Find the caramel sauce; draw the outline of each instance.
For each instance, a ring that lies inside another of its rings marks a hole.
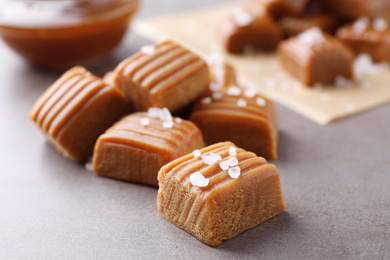
[[[59,0],[55,1],[43,0],[11,0],[0,3],[0,32],[3,39],[10,47],[26,59],[29,63],[41,67],[53,69],[60,69],[79,64],[90,65],[108,55],[119,43],[127,30],[130,20],[139,7],[139,0]]]

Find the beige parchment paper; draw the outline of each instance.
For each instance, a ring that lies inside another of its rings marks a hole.
[[[240,3],[214,7],[206,10],[183,13],[143,20],[138,20],[134,25],[134,29],[137,33],[157,41],[165,39],[172,39],[182,44],[207,59],[210,55],[220,54],[235,67],[240,83],[252,87],[268,97],[284,105],[321,125],[325,125],[335,120],[355,114],[375,107],[390,102],[390,70],[386,69],[374,75],[370,74],[359,80],[342,86],[317,86],[313,88],[308,88],[297,81],[281,68],[274,53],[251,53],[243,55],[234,55],[226,53],[222,45],[219,30],[220,23],[228,14],[239,8]]]

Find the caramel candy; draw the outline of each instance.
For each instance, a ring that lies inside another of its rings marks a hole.
[[[207,245],[216,246],[229,239],[283,212],[285,208],[279,174],[275,166],[267,163],[265,159],[237,147],[231,141],[212,145],[182,157],[164,166],[158,173],[159,187],[157,203],[159,212],[165,219],[188,232]]]
[[[321,29],[325,32],[332,34],[338,26],[339,22],[337,17],[331,14],[325,13],[308,13],[310,14],[305,14],[301,16],[288,16],[282,17],[279,21],[284,33],[285,37],[289,37],[294,36],[301,33],[310,28],[317,27]]]
[[[82,67],[78,66],[71,69],[64,74],[46,90],[36,102],[32,108],[29,115],[30,119],[36,123],[49,140],[64,156],[79,162],[88,158],[92,153],[95,142],[98,137],[102,133],[128,111],[128,101],[122,92],[115,87],[108,85],[99,78],[93,75]]]
[[[372,23],[368,18],[362,18],[353,23],[348,24],[338,29],[335,36],[347,45],[357,54],[366,53],[370,55],[375,62],[379,62],[388,61],[390,58],[390,29],[388,26],[386,21],[381,19],[374,19]]]
[[[207,96],[200,99],[196,104],[190,118],[202,131],[207,146],[208,145],[223,141],[230,141],[247,150],[254,152],[258,155],[273,160],[277,160],[277,151],[278,129],[275,110],[273,102],[252,90],[244,90],[234,86],[232,87],[223,89],[219,92],[214,92],[211,97]]]
[[[177,158],[204,146],[202,135],[200,131],[196,125],[189,121],[171,117],[167,109],[160,110],[153,107],[148,113],[142,112],[135,113],[124,117],[99,137],[95,146],[93,161],[93,171],[99,175],[112,178],[156,186],[158,185],[157,174],[162,166]]]
[[[390,0],[320,0],[321,3],[332,11],[346,18],[355,19],[363,16],[367,16],[373,18],[377,17],[381,17],[386,19],[390,21]]]
[[[284,68],[292,75],[307,86],[311,86],[316,83],[332,83],[337,76],[342,76],[346,78],[352,78],[353,74],[352,67],[354,59],[354,55],[350,49],[337,39],[332,36],[322,32],[317,28],[312,28],[297,36],[281,42],[278,48],[278,58]]]
[[[240,53],[248,51],[246,50],[258,49],[268,51],[274,50],[282,37],[281,29],[273,17],[264,9],[260,9],[255,13],[244,10],[239,10],[225,20],[222,24],[222,35],[225,47],[228,52],[235,53]]]
[[[310,0],[252,0],[245,3],[244,8],[247,10],[252,10],[252,12],[256,12],[260,9],[263,8],[268,12],[274,16],[277,17],[289,15],[298,15],[302,13]]]
[[[211,94],[214,91],[218,91],[227,86],[237,85],[236,75],[234,69],[230,64],[225,62],[220,56],[216,56],[211,58],[208,62],[211,82],[206,92],[207,94]]]
[[[171,41],[165,41],[154,45],[144,46],[140,52],[128,58],[119,64],[116,69],[105,77],[107,81],[120,86],[133,104],[136,111],[145,111],[150,107],[167,107],[171,112],[176,112],[186,106],[197,98],[208,86],[210,81],[207,63],[197,55],[177,44]]]

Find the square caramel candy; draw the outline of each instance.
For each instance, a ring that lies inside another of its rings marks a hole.
[[[158,185],[157,174],[161,167],[173,160],[204,146],[202,135],[200,131],[196,125],[189,121],[178,118],[173,118],[167,109],[151,108],[148,113],[144,112],[135,113],[124,117],[110,128],[98,138],[95,147],[93,159],[93,171],[98,175],[122,180],[157,186]]]
[[[356,19],[363,16],[366,16],[371,18],[380,17],[384,18],[390,21],[390,0],[342,0],[344,1],[336,0],[319,0],[323,5],[333,12],[345,18],[352,19]]]
[[[78,162],[85,160],[92,154],[94,145],[97,138],[108,128],[128,111],[129,104],[124,94],[117,88],[106,83],[99,78],[93,75],[80,65],[71,69],[65,73],[43,93],[31,109],[29,116],[46,136],[51,143],[65,156]]]
[[[366,53],[370,55],[375,62],[381,62],[390,60],[390,28],[388,25],[387,21],[381,18],[378,18],[371,20],[367,18],[361,18],[352,23],[346,24],[338,29],[336,33],[336,37],[346,44],[353,50],[355,54],[359,54]]]
[[[353,76],[353,72],[352,68],[354,59],[354,54],[349,48],[336,38],[323,32],[318,28],[312,28],[302,33],[297,36],[281,42],[278,48],[278,58],[283,68],[300,81],[307,86],[311,86],[316,83],[332,83],[336,77],[341,76],[351,79]]]
[[[245,90],[234,86],[222,89],[220,92],[213,92],[210,96],[205,96],[196,103],[192,112],[190,118],[202,131],[206,145],[224,141],[231,141],[243,148],[267,159],[276,160],[277,156],[278,129],[274,104],[272,101],[252,90]]]
[[[263,8],[275,17],[279,18],[277,17],[292,15],[298,15],[304,12],[309,0],[253,0],[245,3],[243,8],[254,10],[257,8]]]
[[[287,16],[280,18],[279,22],[282,28],[285,37],[295,36],[311,28],[316,27],[320,28],[324,32],[331,34],[335,31],[339,23],[337,16],[329,13],[309,13],[299,16]]]
[[[261,8],[255,11],[241,9],[243,10],[237,10],[235,13],[224,20],[221,26],[223,40],[225,48],[228,52],[235,53],[241,53],[254,50],[274,51],[282,37],[282,32],[280,27],[275,20],[264,8]]]
[[[261,157],[257,157],[254,153],[238,148],[231,142],[224,142],[209,146],[177,159],[162,167],[158,174],[159,186],[157,203],[159,212],[165,219],[188,232],[207,245],[216,246],[229,239],[233,238],[239,234],[283,212],[286,206],[283,199],[280,178],[277,168]]]
[[[124,91],[134,106],[134,111],[146,111],[150,107],[167,107],[171,112],[176,112],[185,107],[192,102],[197,99],[208,86],[210,81],[208,67],[205,61],[195,54],[181,46],[171,41],[164,41],[154,45],[144,46],[141,51],[120,63],[113,72],[109,73],[105,78],[107,81],[117,85]]]

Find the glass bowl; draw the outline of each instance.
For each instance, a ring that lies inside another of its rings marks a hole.
[[[51,69],[64,69],[76,65],[93,65],[109,55],[120,42],[128,29],[131,19],[139,7],[139,0],[2,0],[0,4],[0,33],[5,43],[30,63],[36,66]]]

